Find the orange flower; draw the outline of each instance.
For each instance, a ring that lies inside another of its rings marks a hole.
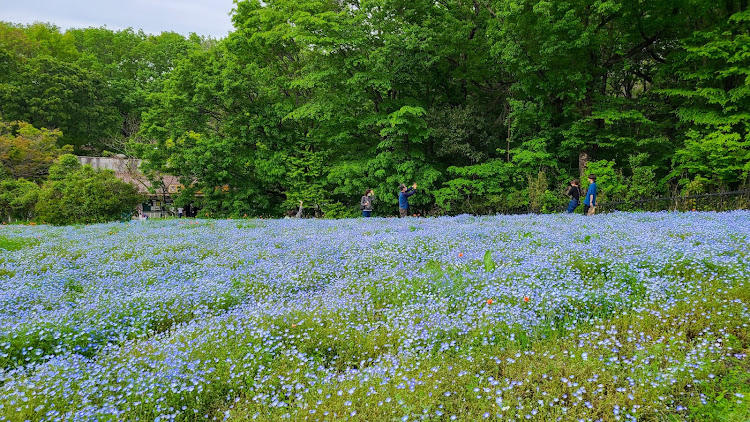
[[[458,255],[459,257],[463,257],[463,253],[459,253]]]
[[[524,302],[529,302],[530,298],[527,296],[526,296],[523,298]]]
[[[492,305],[494,302],[494,300],[492,299],[487,299],[486,303],[489,305]]]

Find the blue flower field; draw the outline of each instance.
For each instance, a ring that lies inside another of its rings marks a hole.
[[[750,421],[750,211],[726,213],[619,213],[589,217],[570,215],[334,220],[167,220],[70,227],[34,226],[0,226],[0,421],[191,421],[195,420],[330,421],[556,421]]]

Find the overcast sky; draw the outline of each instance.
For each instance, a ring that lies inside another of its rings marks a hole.
[[[63,29],[105,26],[114,30],[129,28],[142,29],[148,33],[157,34],[164,31],[172,31],[187,35],[192,32],[202,35],[216,38],[225,37],[232,29],[229,13],[234,5],[232,0],[10,0],[0,0],[0,20],[16,23],[28,24],[37,21],[53,23]]]

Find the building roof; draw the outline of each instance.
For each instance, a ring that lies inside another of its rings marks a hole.
[[[104,157],[78,156],[78,160],[83,165],[91,165],[94,169],[103,170],[112,170],[119,179],[125,182],[130,183],[137,187],[139,192],[146,195],[158,196],[174,194],[177,194],[183,186],[180,182],[178,177],[170,175],[162,175],[163,186],[166,188],[166,192],[158,191],[151,192],[152,184],[150,180],[138,170],[143,160],[130,158],[124,156]]]

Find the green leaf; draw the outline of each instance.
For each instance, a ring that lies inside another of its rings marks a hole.
[[[496,265],[492,258],[492,253],[489,249],[485,254],[483,260],[484,267],[487,272],[492,272],[496,269]]]

